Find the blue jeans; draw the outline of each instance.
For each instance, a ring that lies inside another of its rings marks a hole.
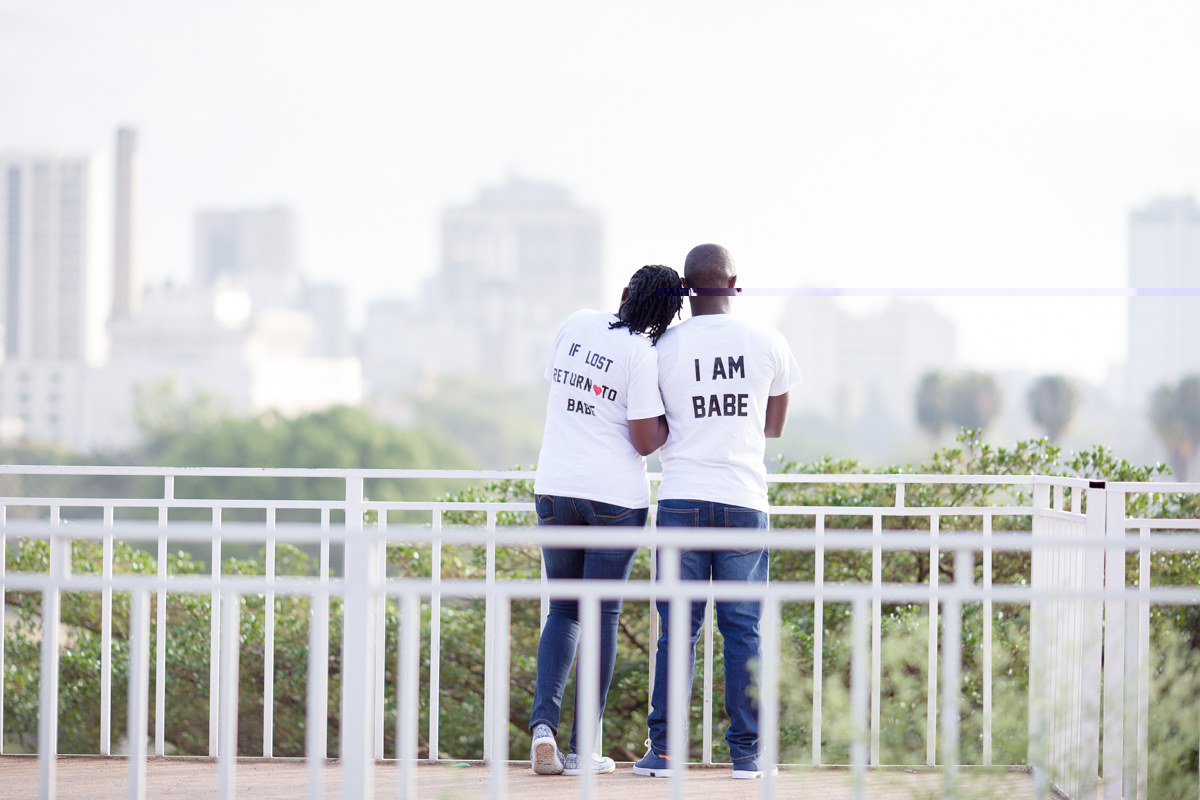
[[[758,714],[751,693],[758,683],[749,662],[759,658],[761,651],[759,625],[762,609],[757,601],[716,602],[716,618],[724,643],[725,679],[725,708],[730,721],[726,737],[733,763],[752,762],[758,755]],[[740,581],[765,582],[768,578],[768,553],[763,547],[746,550],[700,551],[688,550],[681,552],[681,579],[689,581]],[[756,510],[719,503],[690,500],[659,500],[657,526],[662,527],[767,528],[767,514]],[[661,634],[658,640],[652,705],[648,720],[652,752],[659,755],[667,755],[667,727],[669,602],[656,603],[662,622]],[[696,650],[704,615],[705,601],[694,602],[691,607],[691,643],[685,695],[690,698]]]
[[[578,600],[568,598],[551,598],[548,616],[539,641],[535,696],[529,727],[530,732],[539,724],[546,724],[558,735],[563,694],[575,656],[580,633]],[[542,548],[548,579],[571,579],[624,581],[628,579],[636,551],[631,549],[574,549]],[[535,500],[539,525],[603,525],[643,527],[648,515],[648,508],[631,509],[590,500],[556,496],[536,495]],[[600,631],[599,719],[603,718],[607,694],[615,667],[617,632],[622,602],[619,598],[602,600]],[[578,718],[575,713],[569,750],[577,751]]]

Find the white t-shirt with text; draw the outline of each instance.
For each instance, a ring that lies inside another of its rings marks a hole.
[[[664,413],[658,386],[657,358],[649,340],[624,328],[610,329],[609,324],[618,320],[614,314],[583,310],[572,314],[557,331],[545,376],[551,382],[546,421],[535,486],[535,493],[581,498],[632,508],[648,508],[650,497],[645,458],[637,453],[630,440],[629,420],[655,418]]]
[[[726,314],[697,315],[668,330],[658,341],[659,385],[671,434],[660,452],[663,472],[658,499],[685,499],[718,502],[767,512],[768,504],[764,465],[766,408],[768,397],[784,394],[801,381],[799,369],[784,337],[776,331],[762,328]]]

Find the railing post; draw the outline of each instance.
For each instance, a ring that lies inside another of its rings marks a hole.
[[[112,655],[112,585],[105,585],[102,591],[101,606],[101,714],[100,753],[107,756],[111,754],[111,697]],[[113,574],[114,539],[111,532],[114,522],[114,508],[106,505],[103,510],[103,526],[108,532],[102,535],[102,577],[106,582],[112,580]],[[3,549],[0,545],[0,559],[3,559]],[[0,662],[0,673],[4,672],[2,662]]]
[[[812,733],[812,766],[821,766],[823,695],[823,598],[821,593],[824,579],[824,538],[825,514],[818,514],[815,521],[816,529],[816,543],[814,557],[814,583],[816,590],[816,597],[814,601],[813,656],[813,710]]]
[[[241,597],[235,592],[229,592],[223,596],[221,630],[222,639],[220,697],[220,722],[218,768],[218,800],[229,800],[236,795],[236,764],[238,752],[238,721],[240,676],[239,672],[240,646]]]
[[[5,674],[3,636],[6,630],[4,592],[0,587],[0,756],[4,753],[3,743],[4,739],[4,705],[3,701],[5,685]],[[2,584],[6,569],[6,543],[7,507],[0,504],[0,584]]]
[[[938,618],[939,614],[938,595],[940,552],[939,546],[940,516],[936,514],[930,514],[929,590],[930,588],[927,655],[926,766],[936,767],[938,660]]]
[[[1049,740],[1048,727],[1051,710],[1047,707],[1048,693],[1047,611],[1048,600],[1040,598],[1038,593],[1046,589],[1047,552],[1036,545],[1038,539],[1044,537],[1045,518],[1037,512],[1050,507],[1050,488],[1049,484],[1035,483],[1033,487],[1031,533],[1034,544],[1031,553],[1031,581],[1033,593],[1030,605],[1030,639],[1028,713],[1028,739],[1027,762],[1033,771],[1034,783],[1034,797],[1040,800],[1048,795]]]
[[[128,632],[129,636],[129,656],[127,702],[128,794],[129,800],[144,800],[146,792],[146,754],[147,756],[150,616],[149,593],[144,589],[137,589],[131,593],[131,602]]]
[[[216,758],[219,753],[219,709],[220,687],[220,659],[221,645],[220,628],[222,595],[220,585],[222,571],[220,530],[222,522],[222,509],[214,506],[212,514],[213,537],[211,548],[211,560],[210,575],[212,582],[212,590],[210,600],[210,680],[209,703],[209,756]]]
[[[484,642],[485,656],[484,707],[484,731],[483,754],[484,760],[492,760],[494,718],[494,703],[496,687],[494,671],[495,649],[495,581],[496,547],[495,537],[496,529],[496,511],[489,509],[486,513],[486,528],[487,532],[485,578]]]
[[[267,539],[265,543],[265,570],[268,587],[264,595],[264,615],[263,619],[264,651],[263,718],[262,750],[264,758],[273,758],[273,727],[275,628],[274,604],[275,594],[272,588],[275,582],[276,562],[276,542],[274,534],[276,521],[276,508],[272,506],[266,509]]]
[[[876,513],[873,518],[872,579],[873,590],[871,612],[871,673],[870,728],[870,765],[875,768],[880,762],[882,662],[882,600],[881,596],[882,582],[882,516]]]
[[[1121,800],[1124,795],[1124,765],[1125,667],[1125,601],[1121,600],[1106,600],[1104,607],[1103,684],[1103,782],[1104,800]],[[1125,589],[1125,492],[1114,489],[1105,489],[1105,537],[1110,546],[1105,549],[1104,586],[1108,589]]]
[[[163,582],[157,593],[156,630],[155,754],[159,756],[165,755],[165,723],[167,616],[166,612],[167,594],[165,584],[167,573],[167,540],[166,529],[169,518],[169,505],[174,499],[174,476],[169,475],[164,478],[164,501],[159,507],[159,526],[162,530],[158,537],[157,548],[157,571],[159,580]]]
[[[344,797],[365,798],[373,796],[373,764],[372,753],[375,686],[374,669],[375,626],[374,621],[375,597],[379,587],[375,563],[378,549],[362,532],[363,478],[353,474],[346,478],[345,543],[345,591],[343,633],[343,651],[345,655],[342,678],[343,710],[341,743]]]
[[[1100,753],[1100,718],[1102,687],[1101,661],[1103,653],[1103,619],[1104,605],[1101,600],[1089,598],[1082,603],[1081,672],[1078,685],[1080,714],[1078,750],[1072,759],[1073,772],[1078,776],[1079,797],[1090,797],[1096,796]],[[1093,481],[1088,491],[1086,521],[1086,541],[1093,544],[1102,542],[1106,539],[1107,493],[1103,481]],[[1104,550],[1090,545],[1083,551],[1083,591],[1094,595],[1104,589]]]
[[[434,510],[432,517],[431,577],[430,618],[430,655],[428,709],[428,758],[436,762],[439,757],[440,687],[440,622],[441,600],[440,586],[442,566],[442,514],[441,510]]]
[[[59,583],[66,580],[70,573],[70,545],[60,534],[51,533],[49,540],[49,570],[47,588],[43,590],[41,661],[39,695],[40,702],[38,746],[39,762],[39,797],[43,800],[53,800],[56,794],[56,770],[58,727],[60,601],[61,595]],[[57,513],[52,516],[52,526],[57,530]]]

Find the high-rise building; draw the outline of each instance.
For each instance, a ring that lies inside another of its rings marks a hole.
[[[245,279],[266,276],[280,278],[292,275],[296,272],[295,220],[291,210],[283,206],[253,209],[225,210],[205,210],[197,212],[195,217],[194,270],[196,285],[211,286],[224,276],[235,279]]]
[[[3,272],[0,307],[3,362],[0,372],[0,424],[9,436],[27,436],[47,441],[69,441],[79,426],[84,368],[103,357],[103,324],[107,311],[107,282],[101,273],[106,261],[95,252],[99,240],[94,159],[30,155],[0,156],[0,249]]]
[[[484,188],[472,204],[447,208],[443,213],[441,269],[416,303],[382,301],[369,308],[364,340],[365,372],[375,398],[408,391],[432,375],[475,374],[510,385],[533,382],[541,376],[555,331],[567,315],[581,308],[601,308],[601,222],[598,214],[575,204],[566,188],[512,178],[502,185]]]
[[[1200,372],[1200,298],[1193,296],[1132,297],[1129,308],[1128,359],[1126,371],[1126,404],[1135,409],[1147,408],[1152,392],[1165,383],[1174,382],[1188,374]],[[1200,288],[1200,211],[1193,196],[1178,198],[1158,198],[1129,215],[1129,284],[1136,288]]]
[[[136,246],[137,218],[137,132],[128,128],[122,128],[117,131],[114,185],[113,276],[113,300],[112,317],[121,318],[136,314],[140,306],[142,290]]]
[[[793,396],[795,409],[853,421],[865,413],[882,413],[891,422],[903,426],[915,424],[915,390],[920,377],[928,371],[952,369],[955,363],[955,329],[952,321],[925,303],[894,300],[878,311],[862,316],[852,316],[837,306],[831,298],[822,296],[792,297],[778,326],[791,345],[805,382]]]

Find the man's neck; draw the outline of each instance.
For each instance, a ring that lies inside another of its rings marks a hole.
[[[729,314],[732,310],[732,298],[720,296],[691,296],[689,300],[691,316],[696,316],[720,314]]]

